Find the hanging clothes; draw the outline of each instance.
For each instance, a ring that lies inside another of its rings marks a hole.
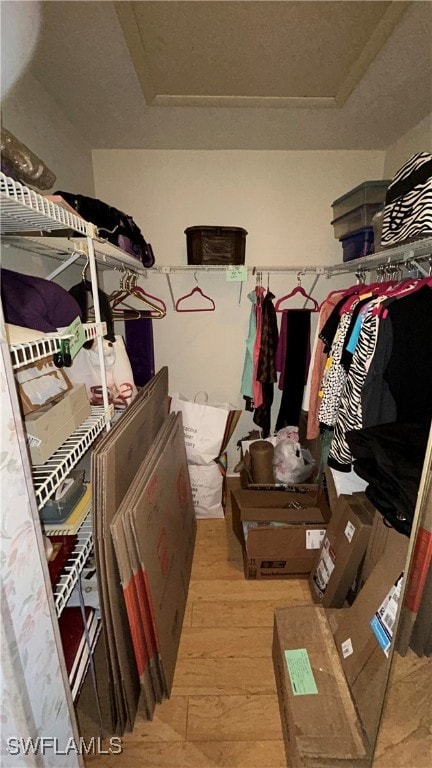
[[[263,403],[255,410],[253,421],[262,429],[264,439],[270,435],[271,425],[271,407],[273,402],[274,392],[274,385],[277,381],[276,360],[276,354],[279,336],[276,313],[273,303],[274,296],[269,290],[263,300],[262,307],[262,322],[261,345],[257,369],[257,377],[262,386]]]
[[[125,322],[125,336],[126,348],[132,368],[134,381],[137,387],[141,387],[145,386],[155,374],[154,347],[153,326],[151,318],[146,317]]]
[[[283,367],[284,385],[281,403],[276,425],[277,431],[286,426],[299,426],[300,414],[303,397],[304,387],[307,380],[310,357],[310,340],[311,310],[307,309],[285,310],[282,322],[285,322],[286,340],[286,353]]]
[[[429,432],[429,427],[421,424],[396,422],[389,424],[384,424],[347,433],[347,439],[354,458],[354,468],[357,474],[369,483],[366,489],[366,494],[388,523],[402,534],[410,535]]]
[[[256,333],[256,314],[255,310],[257,299],[257,295],[255,291],[251,291],[248,295],[251,305],[248,335],[246,341],[246,346],[244,364],[241,385],[241,393],[244,399],[248,400],[253,400],[253,383],[254,361],[254,349]]]
[[[253,354],[253,380],[252,384],[253,392],[254,407],[259,408],[263,403],[263,394],[262,385],[258,378],[258,366],[261,349],[262,331],[262,307],[264,294],[265,292],[263,287],[257,286],[255,290],[257,297],[255,308],[256,314],[256,333]]]
[[[324,326],[338,303],[341,299],[341,294],[346,295],[346,290],[330,296],[321,304],[313,355],[308,378],[309,395],[307,408],[308,414],[306,439],[313,440],[319,436],[319,421],[318,414],[320,403],[318,397],[325,365],[326,364],[325,343],[321,336]]]
[[[419,283],[390,296],[385,294],[373,297],[361,311],[362,323],[340,404],[328,461],[331,467],[346,472],[351,470],[352,456],[345,433],[386,422],[415,422],[421,424],[429,424],[432,417],[432,292],[430,285]]]

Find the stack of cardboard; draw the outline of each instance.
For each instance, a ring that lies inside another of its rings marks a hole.
[[[122,585],[111,535],[111,527],[126,497],[135,501],[135,493],[158,435],[168,420],[168,372],[165,367],[143,388],[122,417],[97,445],[92,455],[93,517],[95,552],[103,630],[102,645],[105,649],[108,687],[107,693],[110,703],[111,721],[106,724],[110,733],[123,733],[125,729],[132,729],[140,693],[140,678],[135,652],[140,642],[144,648],[153,648],[148,637],[132,638],[129,623],[130,610],[126,609],[125,597],[129,599],[127,584]],[[137,558],[142,556],[142,566],[137,579],[144,580],[147,588],[146,573],[148,551],[141,551],[143,532],[133,517],[135,508],[131,512],[133,525],[134,547],[127,548],[127,562],[136,568]],[[151,513],[157,518],[165,514],[163,498],[157,496],[158,508],[146,508],[145,514]],[[192,558],[193,538],[185,527],[181,532],[189,537],[188,557]],[[161,531],[157,531],[161,539],[157,544],[158,554],[165,553],[166,547]],[[161,485],[171,485],[172,474],[161,476]],[[148,717],[152,714],[151,696],[145,695]],[[187,469],[185,465],[186,497],[189,511],[190,492],[187,482]],[[176,446],[183,461],[184,451],[177,440]],[[137,591],[140,598],[146,599],[145,588]],[[181,627],[182,609],[180,604],[177,620]],[[159,628],[160,642],[166,627]],[[146,488],[150,503],[153,498],[150,489]],[[169,431],[165,436],[171,451]],[[187,591],[187,572],[183,589]],[[121,560],[123,569],[126,559],[124,555]],[[152,594],[153,603],[160,598]],[[163,443],[158,442],[159,448],[163,451]],[[156,588],[152,582],[149,589]],[[165,466],[164,473],[170,470]],[[142,523],[147,526],[147,519]]]
[[[153,716],[154,706],[171,693],[177,654],[187,597],[195,539],[196,525],[187,466],[181,414],[171,414],[161,429],[115,517],[111,527],[124,594],[144,701],[149,717]]]
[[[360,558],[364,554],[359,576],[360,588],[352,605],[343,609],[301,606],[277,610],[275,617],[274,663],[288,763],[291,768],[322,768],[336,766],[371,766],[373,747],[376,737],[391,660],[390,653],[397,616],[409,539],[386,525],[377,511],[371,524],[370,509],[359,502],[360,493],[337,501],[326,535],[335,549],[332,572],[339,576],[336,584],[329,579],[323,595],[332,587],[329,603],[339,605]],[[351,563],[351,543],[361,530],[363,543]],[[425,631],[425,649],[431,636]],[[427,580],[424,594],[426,598],[430,584]],[[310,585],[316,586],[312,575]]]

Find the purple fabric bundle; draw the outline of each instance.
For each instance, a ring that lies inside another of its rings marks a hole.
[[[1,269],[1,294],[5,319],[8,323],[39,330],[45,333],[55,331],[59,327],[68,326],[77,316],[81,318],[81,312],[78,304],[75,300],[64,288],[53,282],[37,277],[19,273],[6,269]]]

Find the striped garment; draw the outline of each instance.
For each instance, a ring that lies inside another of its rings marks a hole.
[[[346,431],[363,428],[363,421],[361,393],[374,352],[378,335],[379,319],[378,315],[374,315],[371,310],[386,297],[378,297],[369,303],[367,312],[364,317],[359,337],[341,399],[328,460],[329,467],[343,471],[351,470],[352,455],[345,437]]]
[[[349,311],[342,315],[338,327],[324,371],[320,389],[318,395],[322,398],[319,410],[319,423],[328,427],[333,427],[336,421],[341,397],[346,380],[346,373],[341,363],[341,357],[348,329],[350,325],[352,315]],[[353,307],[359,302],[356,300]]]
[[[381,246],[389,246],[409,240],[428,237],[432,235],[432,153],[421,152],[414,155],[404,164],[396,174],[388,188],[386,197],[381,238]]]

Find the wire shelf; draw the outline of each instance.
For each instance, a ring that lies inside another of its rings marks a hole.
[[[25,232],[48,232],[61,229],[69,229],[87,235],[87,222],[79,216],[72,213],[61,206],[49,201],[41,195],[12,179],[0,172],[0,225],[2,233]]]
[[[11,344],[9,348],[11,356],[13,369],[16,370],[26,365],[39,361],[56,353],[60,348],[60,341],[69,337],[66,335],[58,334],[46,336],[36,340],[28,342]],[[94,323],[83,324],[86,342],[98,337],[98,324]],[[100,335],[106,335],[106,324],[101,322]]]
[[[38,255],[62,261],[74,254],[77,255],[76,264],[85,264],[87,257],[87,240],[73,236],[69,238],[53,236],[46,238],[14,235],[3,238],[3,247],[13,247]],[[93,239],[93,243],[96,263],[103,269],[111,269],[128,268],[140,274],[146,274],[146,270],[139,261],[111,243],[100,239]]]
[[[78,541],[69,559],[59,580],[54,586],[53,591],[55,605],[57,617],[59,617],[68,601],[89,556],[93,547],[92,526],[92,515],[90,511],[82,523],[77,535]]]
[[[34,466],[32,472],[37,505],[39,510],[48,500],[91,445],[97,436],[103,429],[106,423],[104,407],[92,407],[92,413],[83,423],[62,445],[45,464]]]

